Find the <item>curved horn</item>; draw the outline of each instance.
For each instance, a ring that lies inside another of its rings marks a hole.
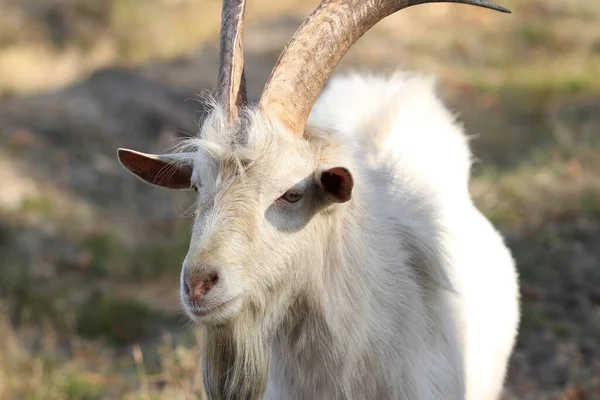
[[[223,0],[220,43],[219,69],[218,82],[218,90],[219,100],[225,109],[228,123],[232,123],[239,115],[238,107],[239,107],[247,102],[244,68],[243,47],[242,43],[243,35],[243,24],[245,9],[245,0]]]
[[[305,124],[312,107],[331,72],[353,44],[373,26],[382,19],[404,8],[424,3],[445,2],[464,3],[509,13],[511,12],[486,0],[324,0],[299,28],[283,50],[266,84],[259,103],[260,110],[278,118],[295,136],[303,137]]]

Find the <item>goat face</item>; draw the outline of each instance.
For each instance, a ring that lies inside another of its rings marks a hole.
[[[293,137],[280,125],[253,113],[245,118],[243,126],[228,128],[218,108],[205,122],[199,139],[189,139],[184,146],[190,151],[164,155],[150,155],[122,149],[118,152],[121,163],[131,172],[151,184],[175,189],[194,188],[197,192],[198,199],[190,247],[184,261],[180,279],[182,304],[192,319],[208,324],[221,324],[233,319],[244,309],[264,312],[274,306],[284,308],[291,297],[284,295],[282,287],[301,287],[311,273],[306,266],[318,261],[314,257],[323,257],[323,251],[317,251],[329,238],[330,212],[335,204],[349,201],[353,187],[353,178],[338,151],[332,151],[318,135],[302,138]],[[236,144],[236,132],[244,131],[245,145]]]

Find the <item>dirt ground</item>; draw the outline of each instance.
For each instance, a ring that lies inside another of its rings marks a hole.
[[[0,273],[0,379],[0,399],[112,399],[189,398],[200,391],[197,338],[178,305],[178,272],[189,241],[191,196],[145,186],[124,172],[115,158],[117,147],[129,147],[149,152],[166,150],[177,138],[195,134],[204,111],[200,93],[212,90],[217,77],[217,36],[220,1],[198,0],[0,0]],[[510,16],[456,4],[429,4],[408,9],[381,22],[352,48],[337,68],[336,74],[356,69],[388,73],[399,67],[437,75],[440,95],[465,124],[476,157],[471,188],[475,201],[505,236],[519,267],[522,299],[521,329],[506,384],[505,399],[600,399],[600,3],[581,0],[507,0],[500,3],[514,11]],[[245,39],[247,81],[251,100],[256,100],[282,47],[318,1],[249,1]]]

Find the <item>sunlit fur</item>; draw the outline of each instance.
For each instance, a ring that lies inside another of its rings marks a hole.
[[[517,330],[519,315],[517,281],[513,261],[500,236],[472,203],[468,190],[470,159],[468,139],[435,94],[432,80],[400,72],[390,77],[353,74],[332,79],[313,108],[305,138],[293,138],[282,126],[251,109],[245,112],[239,126],[226,129],[222,111],[217,106],[202,127],[200,137],[187,141],[186,151],[193,151],[194,173],[192,181],[200,187],[195,225],[182,274],[201,273],[206,264],[221,267],[219,284],[210,300],[216,304],[234,298],[234,302],[213,314],[197,319],[205,332],[202,348],[205,387],[211,398],[246,399],[324,399],[454,399],[489,400],[498,399]],[[321,195],[313,177],[318,170],[338,166],[348,168],[355,182],[350,202],[333,204]],[[305,192],[299,203],[286,203],[276,199],[294,185]]]

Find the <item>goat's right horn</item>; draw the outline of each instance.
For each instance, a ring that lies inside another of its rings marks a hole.
[[[225,110],[226,114],[227,122],[231,123],[236,120],[239,114],[239,107],[243,105],[247,102],[246,86],[245,82],[243,48],[243,27],[245,8],[245,0],[223,0],[220,40],[219,71],[218,76],[218,92],[219,100]]]
[[[343,56],[358,39],[380,20],[404,8],[424,3],[441,2],[463,3],[510,13],[510,11],[485,0],[323,0],[316,10],[312,13],[296,32],[283,51],[266,84],[259,103],[259,110],[277,118],[295,136],[303,137],[305,124],[314,103],[330,74]]]

